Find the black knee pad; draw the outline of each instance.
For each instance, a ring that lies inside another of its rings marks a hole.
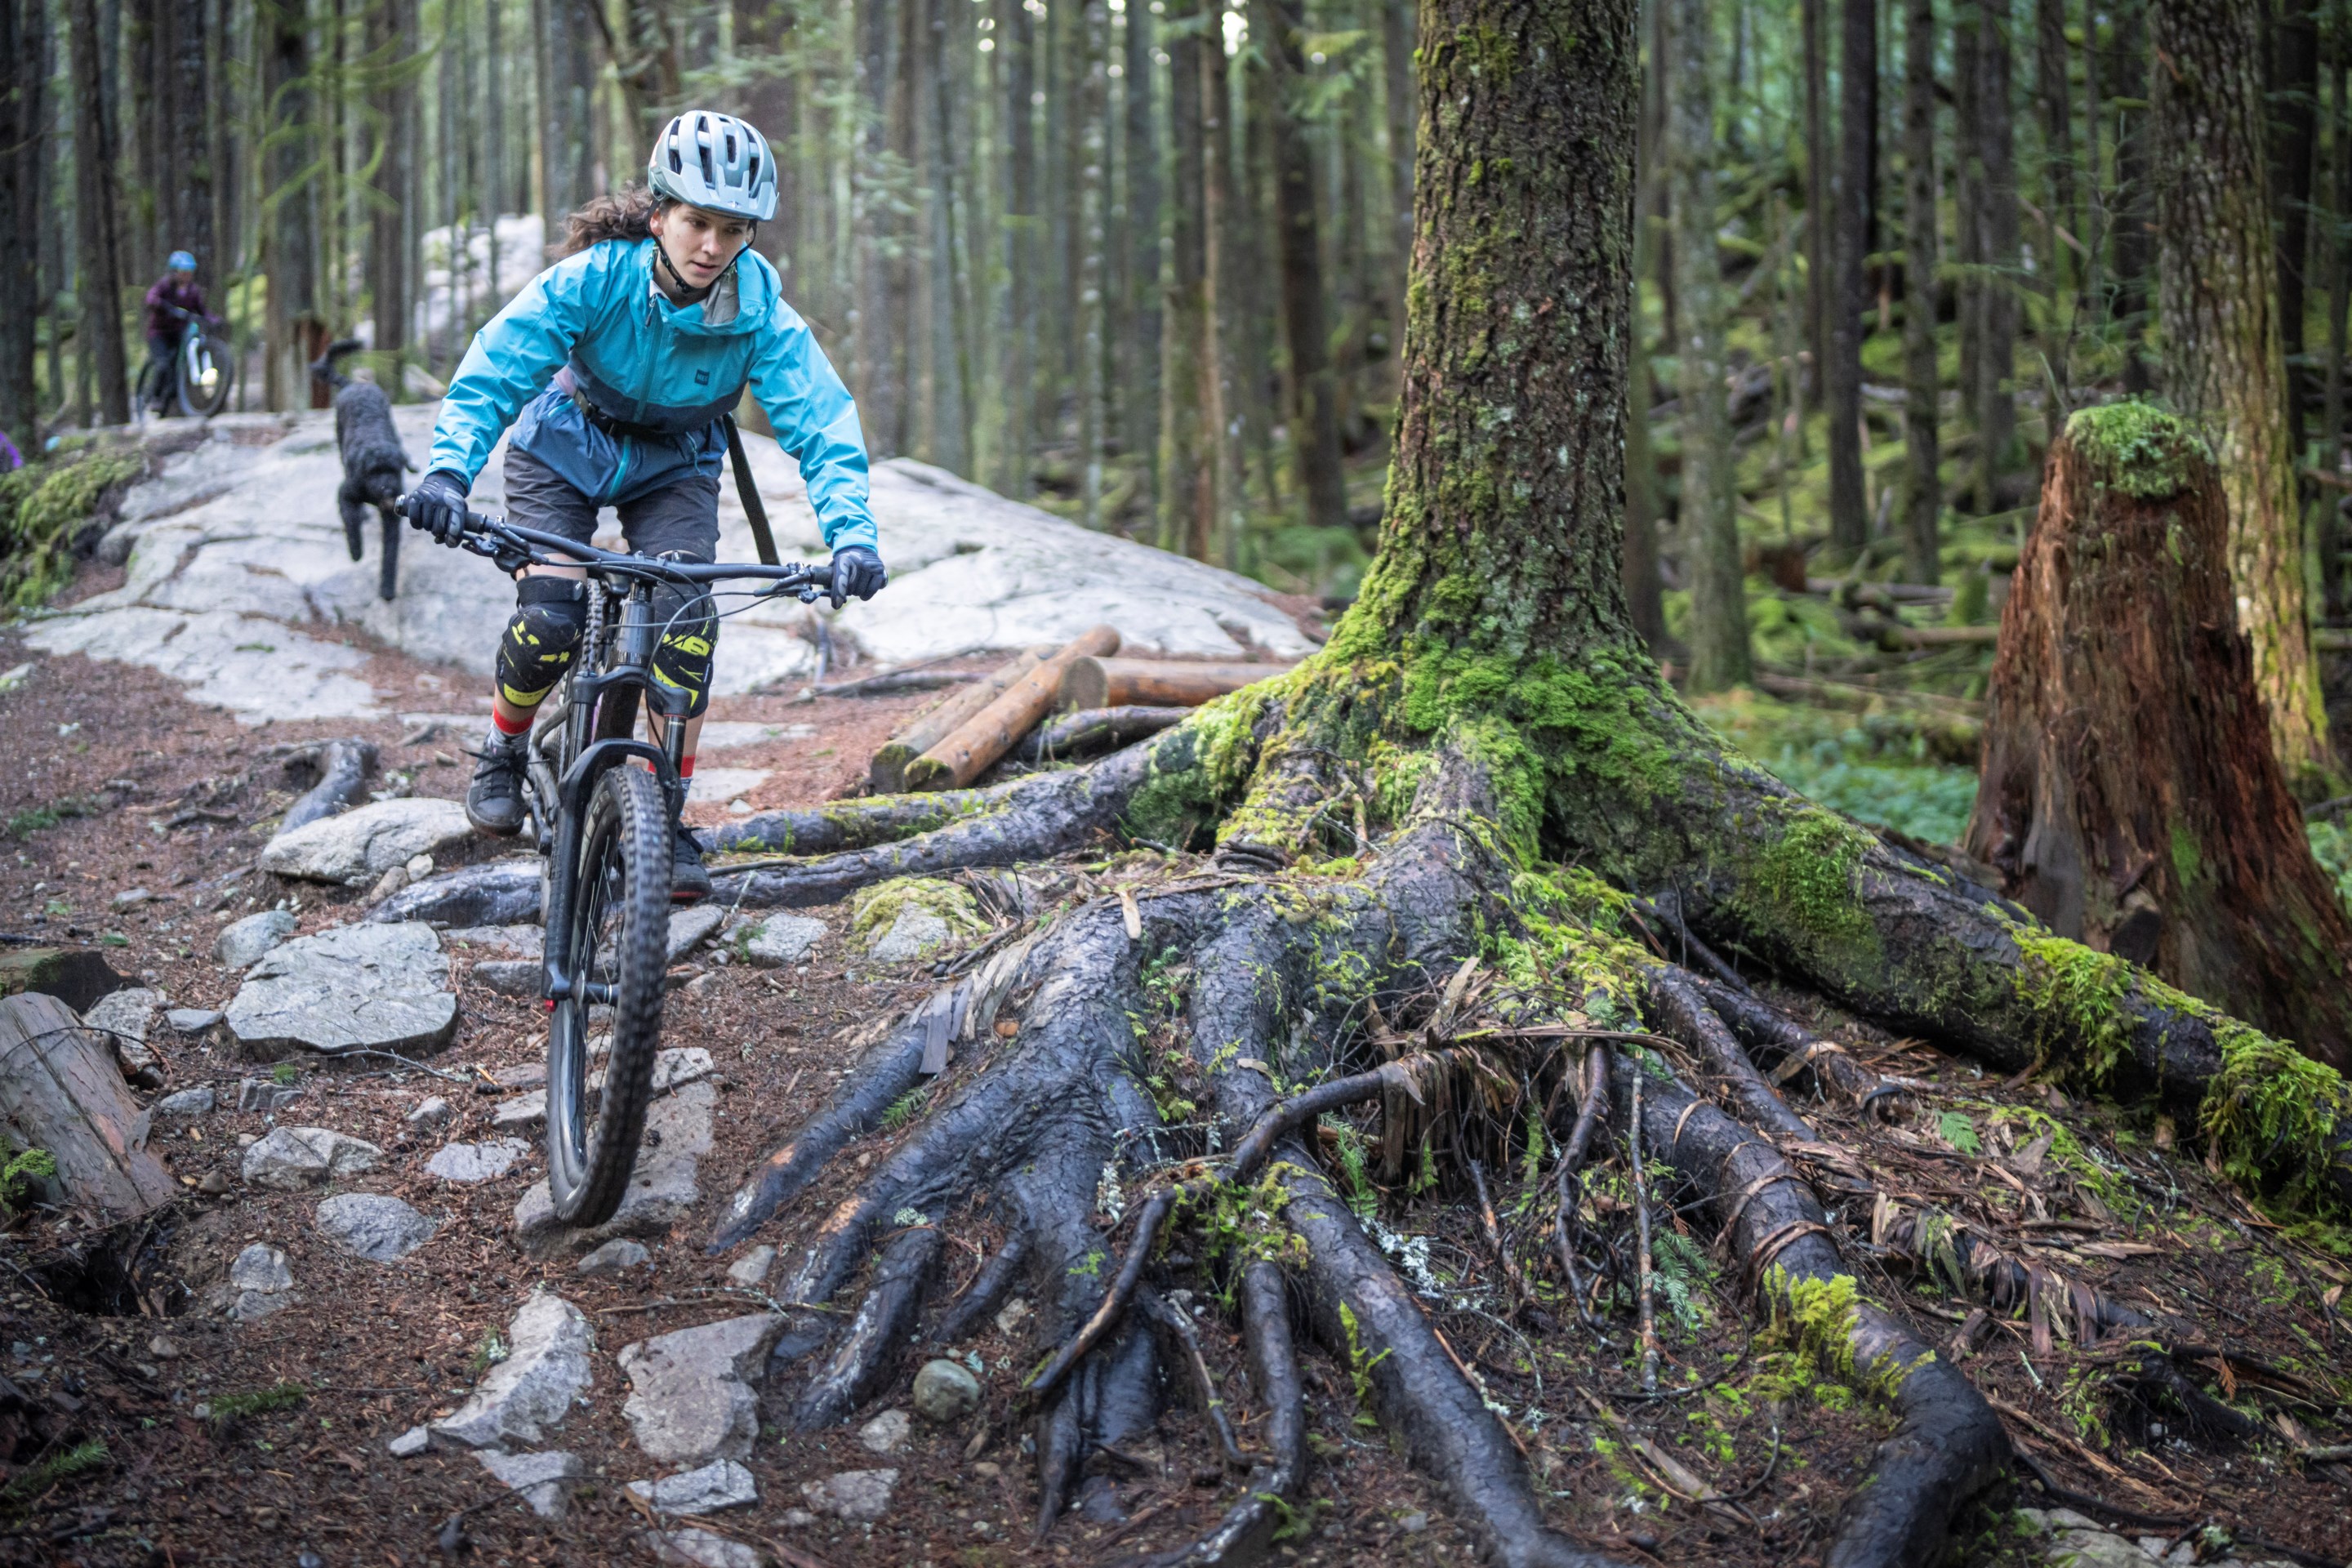
[[[587,609],[586,585],[583,581],[548,576],[529,576],[518,583],[518,605],[499,647],[496,677],[500,693],[515,707],[535,707],[567,669],[584,631]]]
[[[661,631],[652,667],[661,683],[685,692],[689,700],[686,718],[700,717],[707,710],[718,623],[714,603],[708,592],[700,588],[666,584],[656,586],[652,598],[654,623]]]

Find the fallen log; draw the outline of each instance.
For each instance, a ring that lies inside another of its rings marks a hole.
[[[907,766],[905,787],[912,792],[963,787],[1002,757],[1050,711],[1065,673],[1076,659],[1113,654],[1120,644],[1119,633],[1107,626],[1095,626],[1013,681],[999,697]]]
[[[1907,647],[1929,647],[1957,646],[1990,646],[1999,641],[2000,627],[1996,626],[1889,626],[1883,633],[1885,639],[1897,646]]]
[[[44,1150],[55,1160],[55,1178],[68,1201],[111,1220],[137,1217],[170,1201],[175,1190],[171,1175],[145,1147],[147,1119],[127,1091],[107,1036],[83,1026],[75,1012],[56,997],[39,992],[0,999],[0,1134],[17,1148]]]
[[[1112,750],[1174,726],[1193,712],[1192,706],[1118,706],[1070,712],[1031,731],[1014,750],[1015,759],[1027,763],[1063,760]]]
[[[1214,663],[1092,657],[1073,661],[1062,678],[1058,703],[1063,710],[1084,710],[1131,706],[1194,707],[1284,671],[1288,665]]]
[[[79,1011],[89,1007],[102,996],[123,987],[128,982],[113,971],[104,956],[94,949],[27,946],[0,952],[0,997],[37,991],[55,997]]]
[[[376,770],[378,751],[373,742],[352,737],[301,744],[284,752],[283,760],[289,771],[305,766],[316,770],[317,782],[288,809],[277,831],[281,834],[343,810],[358,798],[368,776]]]
[[[811,689],[818,697],[859,698],[933,690],[980,680],[985,678],[975,672],[925,670],[906,670],[887,672],[838,683],[814,685]]]
[[[874,794],[889,795],[904,792],[908,766],[994,701],[1006,689],[1045,659],[1050,650],[1031,648],[1016,656],[963,690],[920,715],[879,747],[869,763],[869,784]]]

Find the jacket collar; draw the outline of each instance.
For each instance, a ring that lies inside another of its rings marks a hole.
[[[749,331],[770,314],[780,286],[770,265],[748,247],[704,300],[683,307],[671,302],[655,280],[655,249],[658,242],[649,237],[636,244],[631,266],[644,291],[652,318],[677,331],[691,335],[732,335]]]

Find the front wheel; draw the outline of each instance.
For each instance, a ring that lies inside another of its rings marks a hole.
[[[549,1042],[546,1125],[551,1193],[558,1219],[582,1228],[602,1224],[615,1213],[627,1188],[643,1131],[660,1033],[670,898],[671,850],[668,814],[657,779],[639,768],[622,764],[604,773],[592,790],[583,826],[567,962],[575,994],[554,1005]],[[593,984],[610,996],[612,1025],[604,1083],[591,1113],[588,987]]]
[[[219,413],[226,406],[234,382],[234,358],[228,342],[215,336],[198,332],[184,342],[175,361],[176,393],[180,411],[188,417],[205,418]]]

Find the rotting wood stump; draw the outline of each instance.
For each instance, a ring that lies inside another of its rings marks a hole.
[[[2332,883],[2312,857],[2299,811],[2274,755],[2245,637],[2238,629],[2227,556],[2227,503],[2210,453],[2187,425],[2146,405],[2127,403],[2078,412],[2048,456],[2039,523],[2026,544],[2003,617],[1989,704],[1980,787],[1964,847],[2002,873],[2006,891],[2060,934],[2132,961],[2342,1069],[2352,1058],[2352,998],[2343,982],[2352,928]]]

